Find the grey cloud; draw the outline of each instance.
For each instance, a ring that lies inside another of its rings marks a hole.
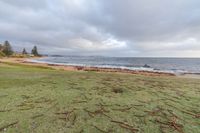
[[[41,0],[40,2],[33,0],[1,0],[1,3],[8,4],[6,5],[11,6],[17,8],[22,9],[26,8],[33,9],[35,10],[44,8],[47,4],[47,0]]]
[[[39,1],[31,0],[0,0],[0,41],[9,40],[19,49],[23,47],[31,48],[36,43],[40,48],[41,52],[46,53],[72,54],[95,55],[124,56],[167,56],[167,50],[172,52],[169,56],[186,56],[184,55],[192,56],[192,50],[197,51],[194,56],[200,56],[200,54],[196,54],[200,49],[200,1],[196,0],[162,0],[149,0],[151,1],[142,0],[138,1],[134,0],[89,0],[56,0],[58,1],[44,0]]]
[[[144,40],[165,40],[172,37],[177,34],[189,29],[194,26],[194,23],[196,23],[196,27],[199,27],[200,16],[199,11],[200,13],[200,1],[194,0],[188,1],[184,0],[167,0],[163,1],[157,0],[152,0],[148,2],[144,0],[137,1],[133,0],[124,0],[126,1],[118,0],[112,0],[108,2],[104,2],[106,7],[106,13],[112,17],[112,21],[106,28],[111,32],[116,35],[120,37],[129,39],[132,38],[135,40],[143,41]]]

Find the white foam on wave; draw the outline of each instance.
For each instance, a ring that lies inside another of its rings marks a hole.
[[[26,61],[32,62],[35,63],[45,63],[53,65],[59,65],[74,66],[89,67],[105,68],[123,69],[131,70],[136,71],[143,71],[156,72],[171,73],[182,73],[182,71],[175,71],[177,72],[170,70],[154,70],[156,69],[149,67],[151,68],[141,67],[130,67],[122,66],[106,65],[92,65],[86,64],[70,63],[59,63],[47,61],[42,60],[38,59],[27,59]]]

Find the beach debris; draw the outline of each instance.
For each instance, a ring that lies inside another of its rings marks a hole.
[[[129,107],[125,108],[116,108],[111,110],[114,110],[123,112],[131,110],[133,107]]]
[[[182,125],[179,123],[177,123],[177,120],[183,120],[177,116],[173,111],[168,109],[166,110],[160,107],[157,107],[151,111],[144,111],[148,113],[147,116],[150,115],[150,116],[155,118],[155,121],[152,121],[157,123],[160,124],[160,129],[163,133],[165,131],[163,130],[169,129],[167,130],[171,129],[175,130],[180,133],[184,133],[183,129],[183,125]]]
[[[24,99],[29,99],[31,97],[26,95],[22,95],[20,96]]]
[[[74,110],[63,112],[56,112],[55,114],[60,116],[62,116],[58,118],[66,121],[69,120],[69,116],[73,113],[75,109],[72,109]]]
[[[8,109],[4,110],[0,110],[0,112],[10,112],[11,110],[12,109]]]
[[[157,119],[156,122],[162,125],[160,125],[161,128],[165,128],[169,127],[174,129],[175,130],[180,133],[184,133],[183,129],[183,125],[179,124],[176,122],[178,120],[174,117],[173,116],[172,120],[171,120],[167,122],[162,122],[161,120]]]
[[[77,115],[74,113],[72,121],[72,125],[74,125],[77,118]]]
[[[2,131],[6,131],[7,129],[8,128],[13,126],[19,123],[17,122],[19,121],[15,121],[15,122],[9,124],[2,127],[0,127],[0,133]]]
[[[76,125],[75,124],[77,117],[76,113],[75,112],[76,109],[75,108],[69,111],[59,112],[54,113],[58,116],[58,119],[63,120],[65,122],[70,124],[70,126]]]
[[[35,105],[31,103],[24,102],[16,106],[19,107],[19,110],[30,110],[35,108]]]
[[[190,111],[182,109],[180,109],[170,104],[166,103],[166,105],[167,105],[185,114],[187,114],[193,116],[193,118],[200,118],[200,113],[194,113]]]
[[[103,115],[110,119],[110,118],[112,118],[105,113],[109,113],[111,111],[104,109],[106,108],[102,105],[104,104],[99,103],[98,106],[100,108],[94,111],[91,111],[85,108],[84,107],[84,111],[86,111],[90,117],[93,117],[97,115]]]
[[[198,114],[195,115],[196,118],[200,118],[200,113]]]
[[[87,101],[85,100],[73,100],[73,103],[87,103]]]
[[[108,118],[112,118],[106,114],[108,111],[101,108],[102,109],[100,109],[93,111],[89,111],[88,109],[84,109],[84,111],[86,111],[90,117],[94,117],[96,115],[103,115],[107,117]]]
[[[123,89],[121,88],[114,88],[113,87],[112,92],[117,93],[123,93]]]
[[[195,118],[200,118],[200,113],[198,113],[196,114],[189,111],[181,110],[182,112],[193,116]]]
[[[32,116],[31,119],[33,119],[44,116],[44,114],[39,114]]]
[[[154,110],[152,111],[145,111],[143,112],[147,112],[149,115],[154,116],[161,112],[162,110],[162,108],[158,107]]]
[[[115,123],[119,124],[120,127],[130,130],[132,133],[138,132],[140,130],[138,129],[133,126],[123,122],[119,121],[111,120],[112,123]]]
[[[83,70],[85,68],[81,66],[76,66],[77,70]]]
[[[90,98],[84,94],[81,95],[87,100],[92,100],[92,98]]]
[[[105,131],[98,127],[94,125],[91,125],[94,127],[99,131],[103,133],[110,133],[110,131]]]

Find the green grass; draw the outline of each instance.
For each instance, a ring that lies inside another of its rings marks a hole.
[[[5,55],[0,49],[0,58],[5,57]]]
[[[196,133],[200,132],[200,80],[196,79],[187,79],[172,77],[157,77],[136,75],[109,73],[83,72],[72,72],[53,70],[49,69],[12,64],[0,64],[0,132],[23,133],[35,132],[38,133],[82,133],[99,133],[103,132],[116,133],[135,132],[144,133],[158,133],[162,132],[167,133]]]

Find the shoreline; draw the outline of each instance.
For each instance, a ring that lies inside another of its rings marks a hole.
[[[0,64],[1,62],[6,63],[13,63],[25,65],[30,66],[35,66],[46,67],[51,68],[56,70],[73,71],[92,71],[99,72],[112,73],[116,73],[133,74],[149,76],[166,76],[186,78],[191,78],[200,79],[200,73],[184,73],[179,75],[173,74],[175,73],[159,72],[152,71],[138,70],[134,70],[118,68],[97,67],[83,66],[68,65],[56,64],[51,63],[33,62],[29,60],[33,59],[44,58],[42,57],[38,57],[20,58],[15,58],[3,57],[5,58],[0,58]]]
[[[26,65],[31,66],[39,66],[52,68],[57,70],[74,71],[90,71],[101,72],[118,73],[134,74],[150,76],[176,76],[176,75],[172,73],[162,72],[157,72],[141,70],[133,70],[118,68],[111,68],[95,67],[83,66],[65,65],[57,64],[47,63],[35,62],[31,62],[30,59],[44,58],[42,57],[32,57],[28,58],[0,58],[0,62],[9,63],[14,63]]]

